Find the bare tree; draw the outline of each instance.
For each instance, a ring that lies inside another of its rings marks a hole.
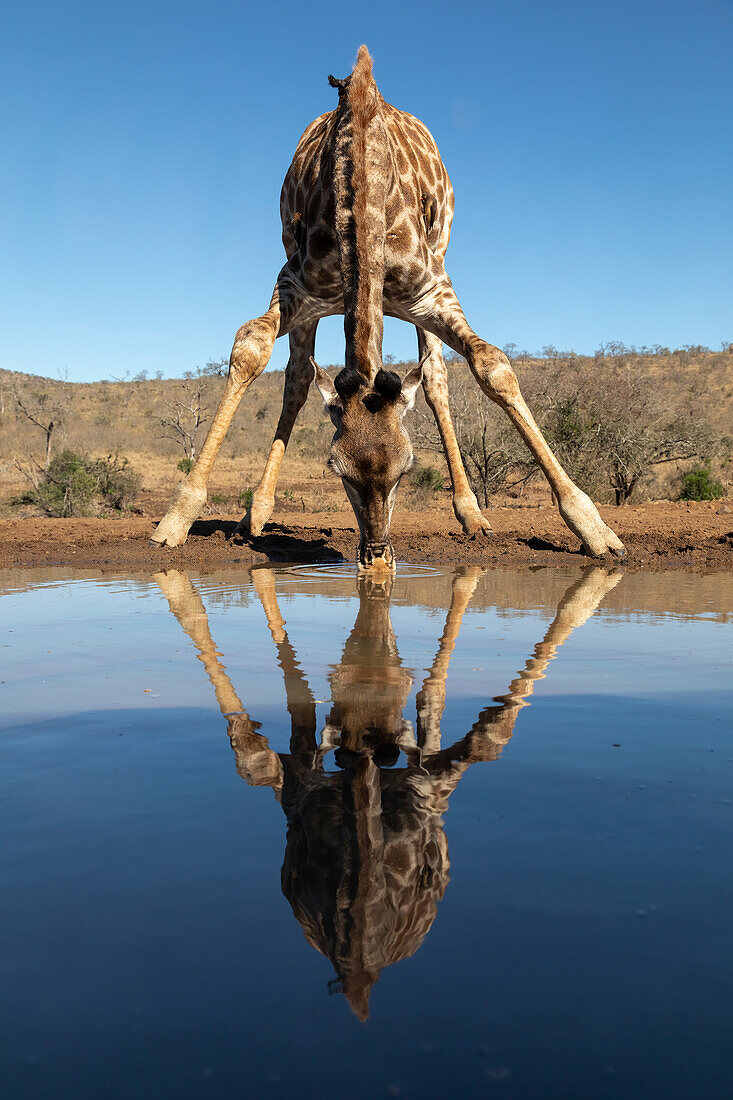
[[[203,366],[196,367],[195,377],[226,377],[228,373],[229,361],[229,357],[220,357],[217,359],[209,361]]]
[[[477,394],[475,385],[468,374],[468,368],[459,361],[449,373],[451,411],[459,450],[471,487],[485,506],[489,506],[492,493],[502,488],[521,489],[537,472],[537,468],[516,432],[506,418],[500,415],[491,402]],[[442,449],[440,438],[431,415],[422,411],[414,431],[415,440],[425,446],[438,451]]]
[[[618,506],[625,504],[658,467],[697,457],[709,459],[724,449],[725,441],[717,438],[706,419],[692,410],[701,406],[696,390],[697,374],[692,375],[685,389],[679,388],[673,405],[662,375],[648,368],[635,352],[618,343],[607,344],[592,361],[548,347],[543,350],[543,359],[524,364],[520,380],[524,394],[553,450],[577,484],[595,497],[612,496]],[[450,398],[458,445],[469,480],[479,499],[488,505],[491,494],[501,489],[521,492],[528,481],[540,472],[514,429],[487,400],[477,394],[464,364],[456,360],[449,371]],[[440,440],[429,416],[425,413],[418,422],[416,441],[439,450]]]
[[[54,432],[61,424],[65,411],[64,407],[48,390],[30,394],[22,394],[16,390],[11,390],[16,409],[16,414],[20,413],[31,423],[42,431],[45,437],[45,456],[43,469],[48,470],[51,461],[52,447],[52,440]]]
[[[573,478],[591,492],[612,489],[616,505],[624,505],[655,467],[695,457],[712,457],[718,442],[706,421],[693,415],[685,404],[685,394],[679,393],[677,409],[671,408],[669,398],[659,378],[636,360],[629,358],[629,349],[613,344],[605,347],[606,359],[601,358],[591,367],[574,358],[557,361],[530,385],[532,403],[550,444]]]
[[[183,396],[179,399],[170,402],[163,395],[161,399],[169,412],[160,417],[160,423],[165,430],[164,438],[172,438],[182,447],[185,459],[192,463],[197,453],[201,429],[208,420],[210,410],[204,403],[203,386],[183,383]]]

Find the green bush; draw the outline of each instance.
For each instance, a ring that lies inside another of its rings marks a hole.
[[[439,470],[432,466],[418,467],[411,475],[411,481],[413,488],[427,495],[433,494],[442,491],[444,486],[443,476]]]
[[[253,495],[253,488],[248,488],[248,489],[240,491],[238,498],[239,505],[245,508],[249,508],[251,506]]]
[[[52,460],[35,493],[37,504],[51,516],[81,516],[88,515],[97,489],[97,481],[86,457],[68,449],[55,456]]]
[[[111,455],[104,459],[99,459],[92,462],[91,467],[92,474],[97,477],[98,485],[98,493],[106,506],[118,510],[122,510],[130,505],[140,488],[140,475],[131,466],[127,458],[116,455]]]
[[[36,487],[28,492],[21,498],[21,502],[35,504],[49,515],[57,517],[68,517],[98,514],[102,507],[120,510],[127,507],[139,489],[140,477],[131,467],[127,459],[116,455],[101,459],[94,459],[67,448],[55,456]]]
[[[193,459],[189,457],[184,457],[179,461],[176,468],[188,476],[193,466]]]
[[[713,480],[708,467],[704,465],[698,465],[689,470],[682,478],[682,488],[679,499],[684,500],[699,501],[719,499],[724,496],[724,486],[718,481]]]

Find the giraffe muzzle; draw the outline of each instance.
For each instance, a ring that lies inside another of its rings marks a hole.
[[[360,550],[358,564],[360,569],[379,571],[384,570],[394,571],[395,561],[393,549],[389,542],[382,543],[366,543]]]

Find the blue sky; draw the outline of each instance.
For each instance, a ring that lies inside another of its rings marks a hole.
[[[455,185],[457,204],[448,268],[471,325],[493,343],[590,351],[606,340],[671,345],[733,341],[733,79],[733,5],[730,0],[608,2],[373,2],[367,7],[337,3],[96,3],[4,0],[0,17],[3,170],[0,174],[0,367],[87,381],[146,370],[175,376],[229,350],[237,326],[265,309],[282,258],[278,204],[280,186],[298,137],[309,121],[336,102],[325,76],[347,74],[362,40],[375,56],[375,75],[385,99],[421,117],[433,132]],[[342,320],[321,322],[316,354],[323,363],[343,361]],[[408,326],[387,322],[384,353],[412,358],[416,339]],[[285,366],[288,341],[277,341],[271,365]]]

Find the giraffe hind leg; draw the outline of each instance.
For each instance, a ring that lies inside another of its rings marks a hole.
[[[626,557],[626,551],[621,541],[612,529],[605,524],[591,498],[574,484],[549,447],[523,398],[514,372],[506,356],[497,348],[483,340],[470,328],[447,275],[443,274],[430,294],[422,295],[417,305],[403,307],[402,317],[430,331],[467,359],[469,366],[481,389],[505,411],[545,475],[555,496],[560,514],[569,529],[579,537],[586,552],[593,557]]]
[[[460,452],[450,412],[446,364],[443,358],[441,342],[436,336],[417,328],[420,359],[423,363],[423,387],[426,399],[436,421],[449,470],[452,488],[452,500],[454,513],[465,533],[470,535],[481,534],[490,535],[492,531],[489,521],[481,512],[477,499],[469,484]]]
[[[235,536],[259,536],[272,514],[274,507],[274,496],[280,469],[295,422],[307,398],[314,371],[309,361],[315,350],[316,321],[295,329],[290,334],[290,356],[286,369],[282,409],[263,475],[253,494],[250,506],[235,530]]]

